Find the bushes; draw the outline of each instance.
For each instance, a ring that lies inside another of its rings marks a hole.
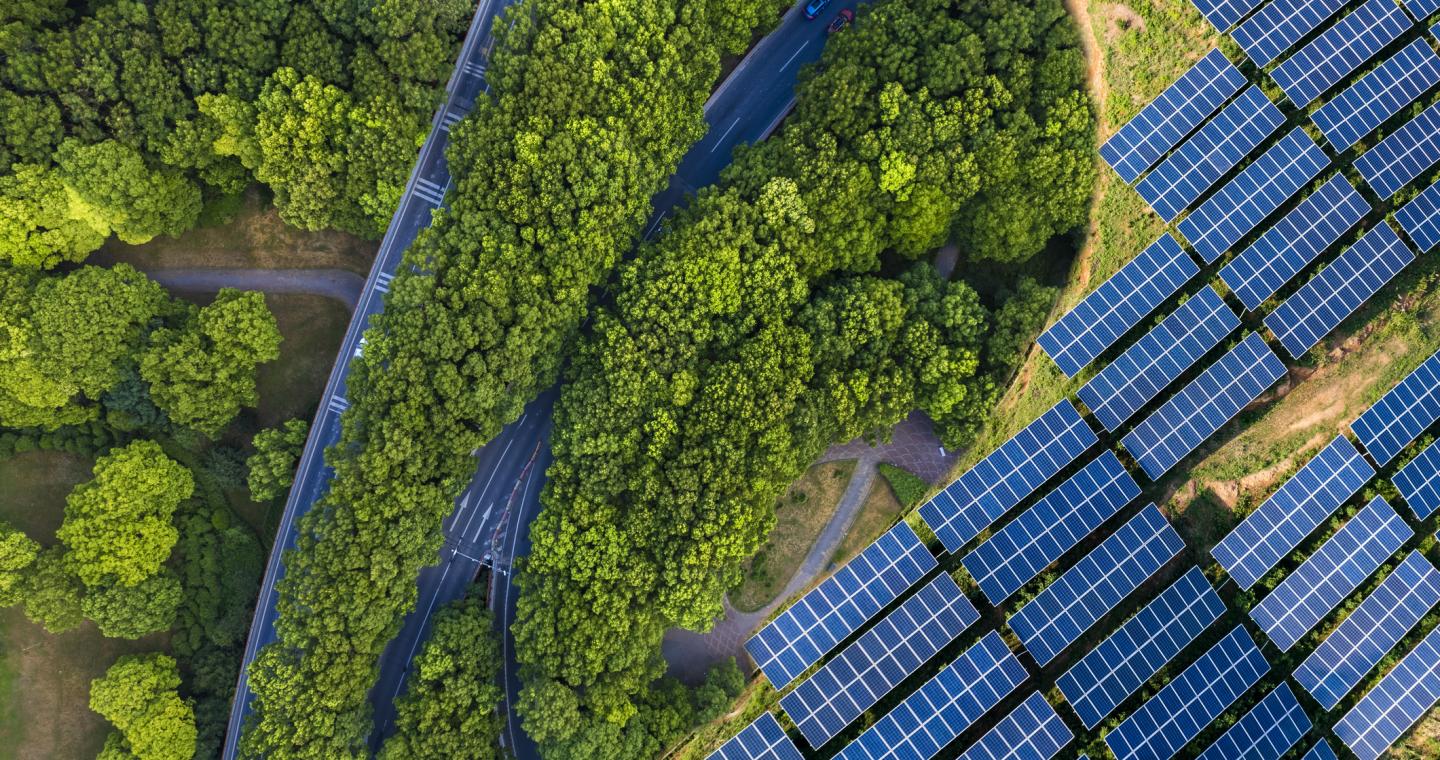
[[[882,462],[878,464],[878,470],[885,479],[894,493],[898,501],[906,508],[914,507],[930,492],[930,485],[921,478],[897,466]]]

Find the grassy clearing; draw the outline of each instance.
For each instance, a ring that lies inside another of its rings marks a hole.
[[[842,565],[861,551],[892,526],[909,507],[902,505],[888,481],[882,477],[876,477],[870,491],[846,534],[838,546],[831,562],[838,566]]]
[[[0,462],[0,517],[42,544],[54,543],[54,535],[62,520],[66,497],[74,486],[91,478],[94,458],[65,452],[36,450],[17,454]]]
[[[669,753],[662,756],[670,760],[703,760],[754,720],[777,703],[779,695],[765,679],[754,679],[740,695],[729,713],[697,729]],[[776,713],[783,726],[789,722],[784,713]]]

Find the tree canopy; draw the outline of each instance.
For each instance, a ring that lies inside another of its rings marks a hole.
[[[273,499],[289,488],[293,480],[298,460],[303,450],[309,429],[308,421],[300,419],[290,419],[278,427],[261,430],[254,435],[252,442],[256,452],[245,461],[248,472],[247,484],[252,499],[257,502],[264,502]]]
[[[194,709],[176,693],[182,681],[175,660],[164,654],[151,654],[122,656],[106,672],[105,676],[91,682],[89,703],[91,709],[106,718],[118,730],[108,737],[100,757],[109,760],[132,758],[139,760],[188,760],[194,756],[196,737]]]

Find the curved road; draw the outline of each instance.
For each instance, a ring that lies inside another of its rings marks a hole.
[[[194,292],[214,292],[226,287],[282,294],[306,294],[327,297],[344,303],[353,312],[365,287],[366,278],[353,272],[337,269],[174,268],[149,270],[144,273],[152,280],[170,289]]]

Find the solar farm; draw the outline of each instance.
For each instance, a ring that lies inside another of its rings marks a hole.
[[[1380,758],[1440,702],[1440,570],[1431,559],[1440,508],[1440,351],[1389,387],[1335,437],[1322,437],[1212,545],[1191,546],[1163,506],[1199,453],[1222,441],[1281,384],[1304,382],[1302,367],[1352,316],[1378,301],[1401,274],[1440,242],[1440,23],[1440,0],[1192,0],[1223,40],[1100,145],[1100,160],[1165,224],[1165,231],[1048,324],[1036,346],[1077,389],[991,450],[872,544],[753,633],[746,650],[780,698],[711,758],[1022,759],[1076,758],[1248,760]]]

